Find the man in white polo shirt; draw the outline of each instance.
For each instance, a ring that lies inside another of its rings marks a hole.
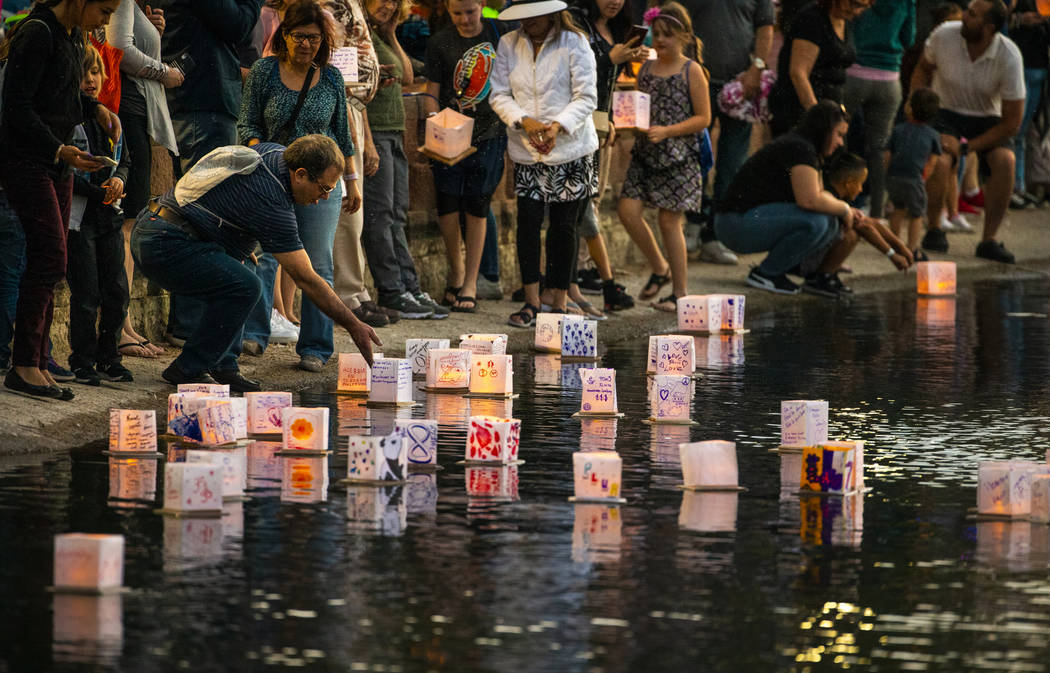
[[[929,86],[940,96],[941,112],[934,126],[941,132],[943,150],[927,183],[928,199],[928,230],[922,244],[925,249],[937,252],[948,252],[948,241],[940,226],[940,214],[945,205],[949,179],[959,157],[973,152],[978,155],[982,172],[986,175],[983,237],[976,250],[976,256],[1012,264],[1015,258],[995,237],[1005,215],[1013,188],[1014,166],[1013,138],[1020,128],[1026,96],[1021,55],[1017,45],[999,32],[1009,16],[1003,0],[972,0],[960,21],[944,23],[931,34],[911,80],[911,90]]]

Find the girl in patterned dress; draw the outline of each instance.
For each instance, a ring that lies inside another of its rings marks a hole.
[[[688,13],[679,3],[669,2],[646,13],[658,59],[645,61],[638,76],[638,90],[650,95],[650,126],[647,132],[637,135],[618,208],[621,221],[650,264],[652,275],[639,296],[643,299],[654,297],[667,282],[672,281],[672,294],[651,303],[657,309],[674,312],[678,298],[687,295],[687,257],[683,226],[683,211],[699,211],[703,186],[700,162],[700,133],[709,125],[711,117],[707,76],[699,62],[701,45],[694,35]],[[662,255],[651,230],[642,215],[644,205],[657,208],[659,226],[668,257]]]

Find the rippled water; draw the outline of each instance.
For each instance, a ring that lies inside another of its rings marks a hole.
[[[604,363],[619,369],[620,421],[582,421],[569,417],[579,406],[578,375],[548,358],[518,357],[513,415],[523,420],[522,465],[517,470],[470,473],[460,466],[468,414],[507,412],[512,404],[416,393],[423,406],[406,413],[440,419],[440,473],[416,476],[404,490],[338,486],[346,470],[345,437],[324,467],[300,465],[297,482],[281,484],[284,465],[264,443],[249,448],[249,502],[230,504],[222,521],[175,520],[151,513],[158,503],[118,500],[111,495],[161,495],[154,462],[110,466],[95,448],[0,472],[0,612],[4,617],[0,671],[119,669],[125,671],[256,671],[284,665],[343,671],[825,671],[829,670],[1046,671],[1050,630],[1050,536],[1047,525],[971,521],[978,460],[1010,457],[1043,461],[1050,439],[1049,319],[1008,313],[1048,313],[1050,288],[1044,281],[989,282],[963,288],[955,302],[918,302],[911,293],[862,297],[851,306],[787,300],[774,310],[749,315],[750,335],[699,343],[704,366],[694,402],[697,427],[645,426],[644,342],[608,347]],[[868,492],[862,499],[800,499],[780,483],[779,400],[826,397],[831,405],[831,435],[865,440]],[[52,534],[73,530],[126,535],[125,595],[100,599],[50,596]],[[736,440],[745,494],[682,494],[677,443],[714,437]],[[581,446],[615,447],[624,458],[625,507],[572,506],[571,453]],[[381,431],[392,423],[393,411],[360,408],[357,400],[306,393],[301,402],[331,406],[334,432]],[[502,497],[473,497],[467,488],[496,490]]]

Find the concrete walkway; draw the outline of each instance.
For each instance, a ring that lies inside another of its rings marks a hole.
[[[125,364],[135,373],[135,383],[103,385],[100,389],[71,384],[78,397],[72,402],[39,400],[11,393],[0,386],[0,456],[65,450],[104,439],[108,432],[108,410],[114,407],[158,410],[158,425],[165,423],[167,395],[174,391],[159,375],[178,351],[169,347],[169,355],[153,360],[125,357]],[[995,264],[972,257],[979,238],[976,234],[950,234],[951,253],[934,258],[956,261],[961,284],[980,277],[1045,275],[1050,265],[1050,210],[1012,211],[1001,237],[1019,261],[1015,266]],[[508,352],[525,353],[532,344],[533,331],[508,327],[506,317],[521,306],[508,301],[480,303],[477,314],[455,314],[443,321],[404,321],[377,331],[384,343],[383,352],[390,356],[402,356],[406,337],[458,338],[464,332],[498,332],[510,334]],[[751,316],[780,302],[824,302],[832,300],[805,295],[790,297],[774,295],[748,287],[744,281],[749,267],[761,260],[761,254],[743,257],[739,266],[721,266],[690,262],[690,289],[692,293],[731,292],[747,294],[747,310]],[[263,358],[243,356],[240,365],[245,376],[262,381],[265,390],[296,390],[319,385],[334,387],[337,371],[334,357],[319,375],[297,371],[294,346],[270,346]],[[914,273],[898,273],[889,261],[864,243],[848,262],[855,272],[843,278],[858,294],[914,287]],[[642,306],[616,314],[599,324],[599,341],[607,344],[674,329],[675,315]],[[634,295],[648,276],[647,270],[634,269],[616,274]],[[354,349],[347,335],[337,328],[336,351],[350,351]],[[68,354],[55,352],[56,360],[64,362]],[[513,281],[507,277],[505,288]]]

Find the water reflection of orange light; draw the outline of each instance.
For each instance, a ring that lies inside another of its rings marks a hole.
[[[916,321],[919,325],[930,326],[954,326],[956,319],[956,303],[954,298],[936,298],[918,297],[916,304]]]
[[[90,663],[113,665],[120,656],[123,636],[122,609],[122,597],[119,593],[98,596],[56,593],[53,599],[53,634],[52,655],[55,661]]]
[[[956,266],[954,262],[920,262],[916,264],[917,291],[919,295],[948,296],[956,294]]]

